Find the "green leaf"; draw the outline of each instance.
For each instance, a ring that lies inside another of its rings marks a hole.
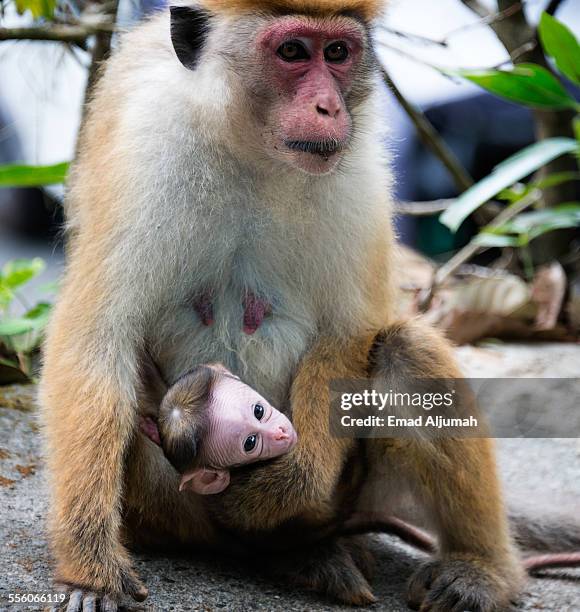
[[[572,124],[574,133],[576,140],[580,142],[580,116],[577,115],[573,120]]]
[[[47,18],[51,18],[54,14],[57,2],[56,0],[16,0],[15,2],[17,11],[20,15],[29,10],[35,19],[38,19],[43,17]]]
[[[50,303],[40,302],[26,313],[24,316],[27,319],[35,322],[36,328],[40,326],[44,326],[48,320],[52,307]]]
[[[45,262],[40,258],[35,258],[31,259],[17,259],[10,261],[3,266],[2,271],[2,284],[10,289],[14,289],[25,284],[40,274],[45,268]]]
[[[523,213],[503,225],[497,230],[509,233],[522,234],[526,233],[533,234],[538,228],[549,227],[555,229],[573,227],[580,225],[580,204],[572,203],[568,204],[563,204],[556,207]]]
[[[541,189],[545,189],[558,186],[564,183],[580,180],[580,172],[568,171],[555,173],[549,175],[544,178],[534,182],[529,185],[530,189],[536,188]]]
[[[11,336],[23,334],[34,330],[34,323],[24,318],[6,318],[0,322],[0,336]]]
[[[506,70],[495,70],[475,71],[463,70],[447,73],[461,76],[498,96],[517,103],[536,108],[554,110],[575,109],[579,108],[578,103],[571,97],[557,78],[548,70],[535,64],[523,63]]]
[[[498,165],[490,174],[466,191],[445,211],[440,215],[439,220],[453,232],[456,232],[463,221],[480,206],[489,200],[502,190],[512,185],[554,159],[564,154],[580,150],[577,140],[565,138],[553,138],[541,141],[525,148]]]
[[[58,280],[55,280],[50,282],[44,283],[38,287],[39,290],[45,293],[49,293],[49,294],[58,292],[60,284]]]
[[[0,187],[22,187],[37,186],[64,183],[69,167],[69,162],[65,162],[47,166],[36,166],[17,164],[13,164],[0,166]]]
[[[14,298],[14,294],[3,282],[0,277],[0,309],[4,308],[10,304]]]
[[[44,303],[40,303],[21,317],[15,317],[3,319],[0,323],[0,336],[15,336],[34,331],[41,331],[46,325],[49,318],[51,308],[50,304]]]
[[[473,239],[473,243],[483,247],[498,247],[502,248],[507,247],[516,247],[520,246],[518,237],[514,236],[501,235],[486,231],[482,231]]]
[[[573,82],[580,86],[580,44],[569,28],[561,22],[548,14],[544,12],[541,17],[538,30],[540,39],[545,52],[553,58],[559,71]]]
[[[517,183],[513,186],[502,190],[496,195],[497,199],[505,201],[511,203],[521,200],[524,196],[528,194],[531,189],[529,185],[526,185],[521,183]]]

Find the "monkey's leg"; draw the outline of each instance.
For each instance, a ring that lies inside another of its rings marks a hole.
[[[410,482],[424,503],[438,533],[441,552],[438,559],[426,562],[411,579],[409,587],[409,605],[432,612],[455,611],[490,612],[507,608],[511,599],[517,595],[523,580],[523,570],[508,532],[508,525],[497,477],[491,440],[473,438],[424,440],[414,438],[395,441],[376,439],[368,441],[370,451],[375,460],[390,465],[400,478]],[[433,330],[415,321],[391,327],[377,336],[371,354],[371,374],[395,389],[404,380],[411,381],[418,378],[460,378],[448,346]]]
[[[137,422],[133,376],[138,368],[132,368],[129,341],[113,337],[114,330],[98,326],[94,312],[86,312],[85,305],[92,302],[85,293],[96,289],[87,279],[85,284],[69,285],[63,292],[51,323],[46,350],[41,395],[47,445],[47,462],[52,500],[50,519],[50,528],[53,552],[56,559],[56,580],[69,586],[75,594],[69,605],[70,611],[81,610],[85,598],[90,605],[91,592],[106,596],[107,606],[112,609],[109,599],[116,600],[125,592],[137,600],[146,599],[147,591],[132,570],[130,558],[120,542],[121,507],[123,476],[127,450]],[[119,357],[120,363],[111,363],[112,358],[123,349],[126,353]],[[85,594],[79,598],[77,588]]]

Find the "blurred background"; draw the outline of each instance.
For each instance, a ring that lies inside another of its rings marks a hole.
[[[403,250],[405,271],[400,280],[406,296],[400,308],[405,313],[425,312],[459,343],[505,335],[576,340],[580,317],[580,290],[578,232],[580,221],[578,150],[580,129],[577,117],[580,76],[580,0],[437,0],[391,0],[387,13],[376,28],[376,50],[384,71],[384,116],[391,129],[387,141],[396,177],[397,227],[402,242],[413,250]],[[116,44],[117,31],[129,28],[165,4],[163,0],[0,0],[0,266],[0,360],[27,369],[15,337],[28,339],[20,348],[37,346],[63,264],[61,200],[67,165],[72,159],[85,101],[96,77],[96,68]]]

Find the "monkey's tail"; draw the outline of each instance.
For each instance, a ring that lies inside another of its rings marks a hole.
[[[536,516],[515,511],[510,511],[510,524],[515,541],[522,550],[541,552],[580,552],[580,518],[567,515],[555,515],[550,511],[550,518]]]
[[[395,536],[400,538],[404,542],[424,552],[433,554],[438,551],[436,540],[426,532],[394,516],[381,516],[377,518],[360,517],[355,515],[340,528],[340,535],[355,535],[369,533],[381,533]]]
[[[568,567],[580,567],[580,523],[569,516],[563,516],[549,521],[526,514],[512,512],[510,516],[510,526],[515,540],[522,551],[533,551],[540,554],[524,556],[523,565],[530,574],[546,569]],[[340,535],[349,535],[367,533],[383,533],[396,536],[408,544],[426,553],[435,554],[438,548],[436,540],[428,533],[394,516],[388,515],[372,515],[367,513],[354,515],[341,526]]]
[[[551,568],[580,567],[580,521],[570,516],[562,515],[554,517],[551,513],[550,520],[517,512],[510,512],[510,524],[514,538],[518,546],[524,551],[533,551],[540,554],[524,557],[523,563],[528,572],[533,573],[537,571]]]

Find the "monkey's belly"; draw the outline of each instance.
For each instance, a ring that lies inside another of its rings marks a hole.
[[[254,388],[280,409],[286,398],[292,376],[301,357],[308,347],[313,325],[305,318],[299,319],[287,317],[284,312],[274,307],[273,312],[267,314],[256,329],[248,334],[248,319],[241,302],[212,310],[211,325],[206,323],[193,306],[186,306],[166,313],[155,326],[151,341],[154,357],[168,382],[172,382],[197,365],[204,363],[221,363],[237,375],[246,383]]]

